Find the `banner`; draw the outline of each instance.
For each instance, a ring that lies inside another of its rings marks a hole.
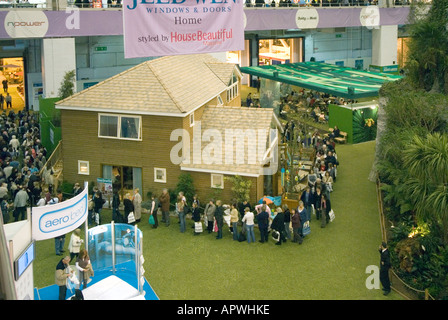
[[[125,0],[123,4],[123,27],[125,54],[125,58],[147,57],[186,54],[220,52],[244,50],[244,23],[243,0]]]
[[[78,195],[72,198],[57,204],[42,206],[44,207],[32,207],[32,236],[34,240],[45,240],[66,234],[78,228],[88,217],[88,183],[85,182],[83,191]]]

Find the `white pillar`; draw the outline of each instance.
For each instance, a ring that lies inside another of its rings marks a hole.
[[[292,38],[291,40],[291,44],[290,49],[291,47],[290,54],[290,62],[293,63],[302,62],[302,49],[303,51],[302,44],[302,38]]]
[[[386,25],[388,26],[381,26],[376,29],[372,29],[372,65],[379,66],[387,66],[397,64],[397,50],[398,28],[397,24],[392,26]]]
[[[75,42],[75,38],[49,38],[47,39],[43,39],[42,52],[42,66],[43,94],[45,98],[56,97],[58,96],[58,92],[65,73],[69,71],[76,70],[76,63]],[[76,81],[74,91],[76,93]]]
[[[245,45],[244,50],[243,49],[240,53],[241,67],[245,67],[250,66],[250,52],[249,48],[250,44],[249,45],[250,40],[246,40],[244,41]],[[246,74],[243,74],[242,83],[244,85],[249,85],[249,79],[250,75]]]

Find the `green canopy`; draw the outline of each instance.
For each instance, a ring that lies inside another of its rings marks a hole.
[[[331,94],[335,96],[350,99],[355,99],[369,97],[377,97],[380,88],[384,82],[393,81],[403,78],[401,76],[385,73],[381,73],[366,71],[324,63],[314,62],[303,62],[299,63],[294,63],[274,65],[243,67],[240,68],[242,72],[248,74],[308,89]]]

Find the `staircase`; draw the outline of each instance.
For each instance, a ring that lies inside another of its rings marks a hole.
[[[62,185],[63,179],[63,172],[62,149],[62,142],[61,140],[50,156],[44,166],[40,171],[40,176],[43,177],[44,172],[44,168],[52,168],[53,172],[53,190],[56,191],[58,187],[58,186]],[[44,179],[43,187],[45,187],[45,181]]]

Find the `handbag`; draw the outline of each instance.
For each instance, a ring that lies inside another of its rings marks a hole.
[[[153,216],[152,213],[149,217],[149,223],[150,225],[154,225],[155,223],[155,221]]]
[[[279,242],[280,238],[280,232],[276,230],[273,230],[272,233],[272,239],[277,242]]]
[[[214,220],[214,227],[213,231],[216,232],[218,232],[218,227],[217,222],[218,221]]]
[[[135,218],[134,213],[132,212],[130,212],[128,216],[128,224],[132,223],[136,221]]]
[[[310,234],[311,230],[310,231],[310,226],[309,221],[306,221],[303,226],[302,232],[303,236],[307,236],[306,235]]]
[[[331,209],[329,213],[330,222],[331,222],[335,219],[335,215],[333,209]]]
[[[203,231],[203,227],[201,222],[195,222],[194,225],[195,233],[202,233]]]

